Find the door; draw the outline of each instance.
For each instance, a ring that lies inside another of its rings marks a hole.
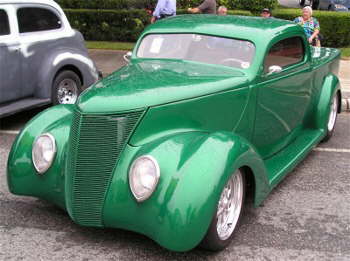
[[[280,41],[272,46],[265,58],[264,65],[264,72],[261,81],[258,85],[258,93],[257,106],[253,142],[263,158],[267,158],[278,152],[285,147],[297,137],[301,130],[303,121],[310,99],[312,85],[309,60],[305,55],[305,50],[304,41],[299,37],[291,37]]]
[[[16,29],[15,31],[16,24],[12,24],[13,20],[13,11],[11,7],[3,5],[4,6],[0,6],[0,104],[10,102],[22,98],[21,93],[21,74],[20,55],[19,50],[20,46],[19,44]]]
[[[51,82],[46,86],[39,86],[39,72],[48,57],[52,52],[55,45],[59,44],[57,40],[61,35],[60,33],[61,25],[61,21],[58,14],[51,8],[45,5],[19,4],[17,7],[17,14],[19,33],[19,39],[21,44],[22,64],[22,78],[26,84],[23,90],[23,95],[30,96],[37,96],[40,92],[39,88],[47,87],[51,88]],[[65,46],[61,46],[63,49]],[[45,93],[51,93],[46,91]]]

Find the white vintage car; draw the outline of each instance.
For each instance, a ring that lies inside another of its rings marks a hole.
[[[56,104],[74,103],[81,91],[98,80],[98,72],[86,49],[83,37],[79,32],[72,29],[62,9],[53,0],[0,0],[0,7],[0,118],[4,117],[22,110],[51,103]]]

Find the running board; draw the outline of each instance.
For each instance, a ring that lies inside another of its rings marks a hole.
[[[284,177],[296,167],[298,163],[302,161],[315,146],[323,139],[324,130],[306,129],[290,145],[269,159],[265,160],[265,165],[267,169],[268,177],[271,188],[275,187]]]
[[[0,118],[1,118],[14,114],[23,110],[31,109],[37,107],[43,106],[51,103],[51,99],[42,99],[36,98],[30,97],[32,98],[27,98],[4,104],[0,104]]]

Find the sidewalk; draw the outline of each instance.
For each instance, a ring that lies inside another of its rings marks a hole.
[[[104,76],[108,75],[126,64],[123,58],[123,56],[127,51],[103,50],[90,49],[89,52],[90,56],[95,62],[99,70],[101,70]],[[342,90],[344,93],[344,97],[350,98],[350,60],[341,60],[340,64],[339,77],[341,82]]]
[[[106,76],[117,70],[123,66],[127,64],[126,63],[123,58],[123,57],[127,52],[127,51],[105,50],[89,49],[89,54],[92,59],[96,64],[98,69],[103,72],[103,76]]]
[[[341,60],[339,74],[339,76],[342,88],[342,91],[346,93],[346,97],[350,98],[350,60]]]

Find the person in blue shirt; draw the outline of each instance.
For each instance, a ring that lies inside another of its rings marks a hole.
[[[152,16],[151,23],[153,23],[157,20],[169,17],[170,16],[175,16],[176,14],[176,0],[158,0],[157,4]]]

